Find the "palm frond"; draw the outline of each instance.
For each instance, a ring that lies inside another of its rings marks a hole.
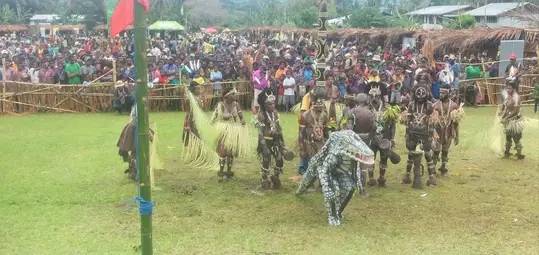
[[[183,159],[184,163],[188,165],[196,168],[207,169],[218,169],[219,165],[219,157],[215,151],[214,147],[208,147],[208,145],[197,136],[192,133],[188,133],[188,141],[189,141],[183,150]]]

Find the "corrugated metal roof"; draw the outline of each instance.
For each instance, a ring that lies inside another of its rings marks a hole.
[[[405,15],[442,15],[447,14],[461,10],[465,9],[471,6],[467,5],[444,5],[442,6],[432,6],[421,9],[416,10],[408,13]]]
[[[474,16],[497,16],[504,13],[525,5],[530,4],[526,2],[520,3],[516,2],[518,3],[491,3],[473,10],[469,11],[464,14],[466,14]]]
[[[60,17],[59,15],[53,14],[36,14],[29,19],[32,20],[52,20],[59,19]]]

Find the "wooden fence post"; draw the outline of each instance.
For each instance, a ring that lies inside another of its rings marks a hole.
[[[112,76],[114,77],[112,77],[114,85],[116,85],[117,79],[116,61],[114,58],[112,61],[112,69],[113,73]]]
[[[2,61],[2,82],[3,86],[2,91],[2,98],[5,98],[6,96],[6,72],[5,59],[3,56]],[[3,101],[1,102],[0,103],[0,112],[5,112],[4,105]]]
[[[482,64],[483,74],[483,80],[485,87],[485,91],[486,91],[488,96],[489,104],[492,102],[491,96],[492,95],[488,94],[490,84],[488,83],[486,75],[487,75],[488,71],[486,68],[485,63],[483,57],[481,60]],[[478,93],[481,93],[481,86],[478,85]],[[483,98],[481,101],[483,101],[484,97]],[[475,101],[475,98],[474,99]]]

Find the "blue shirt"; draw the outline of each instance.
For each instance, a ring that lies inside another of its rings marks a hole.
[[[178,67],[174,64],[166,64],[165,66],[164,64],[163,70],[164,70],[166,75],[175,75],[178,70]]]
[[[432,84],[431,91],[433,98],[438,99],[440,98],[440,81],[437,81]]]
[[[313,78],[313,70],[309,69],[304,69],[303,74],[304,80],[307,81],[311,81]]]
[[[458,79],[460,74],[460,65],[458,63],[454,63],[454,64],[450,66],[451,71],[452,71],[455,78],[456,79]]]

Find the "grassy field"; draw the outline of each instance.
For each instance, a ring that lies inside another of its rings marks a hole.
[[[183,113],[152,113],[149,119],[157,124],[160,139],[159,152],[166,169],[156,173],[158,190],[153,193],[157,204],[154,215],[154,240],[155,254],[539,254],[539,126],[525,131],[524,144],[527,157],[524,161],[502,160],[488,149],[487,131],[492,123],[494,108],[467,109],[467,116],[461,126],[461,144],[450,153],[450,177],[440,178],[438,187],[413,190],[410,186],[399,184],[404,165],[390,165],[387,188],[369,188],[369,198],[355,197],[345,212],[345,224],[340,228],[328,227],[320,193],[309,193],[301,197],[294,196],[295,184],[287,179],[295,173],[296,162],[286,164],[284,188],[280,191],[264,192],[258,189],[259,165],[255,158],[236,161],[236,180],[221,184],[217,183],[216,171],[212,169],[203,170],[184,167],[180,159],[180,139]],[[19,117],[0,116],[0,223],[0,254],[136,254],[139,241],[139,217],[132,200],[136,193],[136,186],[122,173],[126,166],[117,154],[115,142],[127,117],[114,114],[38,114]],[[289,145],[295,140],[297,127],[295,115],[284,115],[282,120]],[[402,134],[397,145],[403,156]],[[525,109],[525,115],[532,116],[530,109]]]

